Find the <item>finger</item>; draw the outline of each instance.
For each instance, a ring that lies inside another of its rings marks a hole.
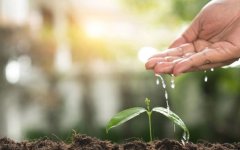
[[[145,68],[148,69],[153,69],[157,62],[160,62],[165,61],[164,58],[160,57],[156,58],[150,58],[147,62],[146,64],[145,62]]]
[[[184,58],[179,58],[177,59],[173,60],[175,61],[167,62],[161,62],[157,63],[154,67],[154,69],[153,69],[156,74],[172,74],[173,72],[174,65],[182,60]]]
[[[188,44],[184,44],[178,47],[169,49],[166,50],[151,57],[151,58],[160,57],[175,56],[181,57],[187,53],[194,52],[196,51],[194,45],[191,43],[186,43]]]
[[[183,58],[186,58],[191,56],[195,54],[195,52],[190,52],[185,54],[184,54]]]
[[[167,57],[161,57],[153,58],[149,59],[147,63],[145,64],[145,68],[148,69],[153,69],[157,63],[164,62],[168,62],[173,61],[177,59],[179,59],[179,57],[175,56],[169,56]]]
[[[173,68],[175,63],[173,62],[163,62],[156,64],[154,68],[155,75],[156,74],[168,74],[172,73]]]
[[[225,49],[212,49],[206,48],[206,49],[202,51],[184,59],[180,62],[175,65],[174,70],[174,74],[178,74],[181,73],[186,72],[192,68],[197,68],[200,66],[201,66],[214,63],[219,63],[224,62],[230,60],[234,57],[229,54]]]
[[[209,70],[207,69],[222,67],[223,66],[232,64],[233,62],[237,60],[238,59],[233,59],[235,60],[231,60],[219,63],[208,64],[197,67],[192,68],[187,71],[187,72],[198,71]]]

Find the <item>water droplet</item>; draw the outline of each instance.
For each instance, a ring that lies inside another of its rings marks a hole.
[[[208,81],[208,77],[206,75],[204,78],[205,83],[206,82]]]
[[[173,84],[175,83],[171,84],[171,88],[175,89],[173,88],[175,88],[175,84]]]
[[[168,99],[168,95],[166,91],[165,92],[166,104],[167,109],[168,111],[168,115],[170,113],[170,109]]]
[[[156,83],[158,86],[160,82],[158,78],[157,78]]]
[[[164,80],[162,76],[158,74],[155,74],[155,76],[159,77],[161,79],[162,83],[162,86],[165,90],[166,86],[166,85]]]
[[[167,113],[170,114],[170,108],[171,107],[167,106]],[[167,103],[167,105],[168,105],[168,104]]]
[[[207,82],[208,81],[207,72],[205,69],[204,74],[205,74],[204,81]]]
[[[213,72],[214,70],[214,68],[209,69]]]
[[[175,88],[175,77],[172,73],[171,77],[172,75],[171,79],[170,83],[171,81],[171,88]]]
[[[168,99],[168,94],[165,88],[165,94],[166,106],[168,110],[168,114],[170,109]]]
[[[162,82],[162,86],[164,90],[165,99],[166,101],[167,109],[170,110],[168,102],[168,94],[166,88],[166,84],[162,76],[158,74],[155,74],[155,76],[160,78]]]
[[[168,94],[166,90],[165,91],[165,98],[168,99]]]
[[[165,90],[166,86],[166,85],[164,84],[162,85]]]

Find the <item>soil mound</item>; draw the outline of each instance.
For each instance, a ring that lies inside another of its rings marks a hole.
[[[109,141],[103,141],[93,137],[91,137],[84,135],[79,134],[75,134],[72,139],[72,143],[68,144],[64,143],[65,142],[54,141],[47,139],[42,139],[34,141],[30,141],[16,142],[8,138],[1,138],[0,141],[0,150],[240,150],[240,143],[225,143],[221,144],[219,143],[210,143],[206,141],[201,141],[195,144],[190,142],[185,144],[183,144],[180,142],[175,140],[165,139],[161,140],[157,140],[150,142],[147,143],[139,140],[136,140],[129,142],[121,144],[115,144]]]

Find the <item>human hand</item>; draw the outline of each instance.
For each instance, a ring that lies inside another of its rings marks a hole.
[[[188,72],[208,69],[222,66],[230,64],[235,61],[240,57],[240,0],[213,0],[207,4],[195,18],[192,23],[181,36],[174,41],[168,49],[155,55],[149,59],[145,65],[147,69],[152,69],[155,73],[160,74],[171,74],[178,75],[182,73]]]

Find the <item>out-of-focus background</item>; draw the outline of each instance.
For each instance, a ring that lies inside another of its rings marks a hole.
[[[139,117],[113,130],[108,134],[105,133],[105,126],[107,122],[115,113],[127,108],[137,106],[144,106],[144,99],[148,96],[152,101],[152,105],[166,107],[163,89],[155,84],[156,79],[153,73],[144,69],[144,61],[147,57],[157,51],[164,50],[187,26],[208,0],[93,0],[0,0],[0,137],[6,136],[16,140],[33,139],[47,136],[48,138],[69,141],[74,131],[103,139],[107,139],[117,142],[136,137],[148,140],[148,128],[147,119],[145,115]],[[164,74],[168,87],[170,108],[180,116],[189,128],[193,142],[199,139],[203,139],[211,141],[230,142],[240,140],[240,68],[230,68],[228,69],[217,69],[213,72],[209,71],[205,74],[201,72],[183,75],[175,79],[176,89],[169,88],[170,76]],[[173,132],[173,124],[161,115],[153,114],[154,137],[159,139],[166,138],[173,138],[180,139],[182,132],[178,127]],[[208,75],[208,82],[204,82],[204,75]]]

